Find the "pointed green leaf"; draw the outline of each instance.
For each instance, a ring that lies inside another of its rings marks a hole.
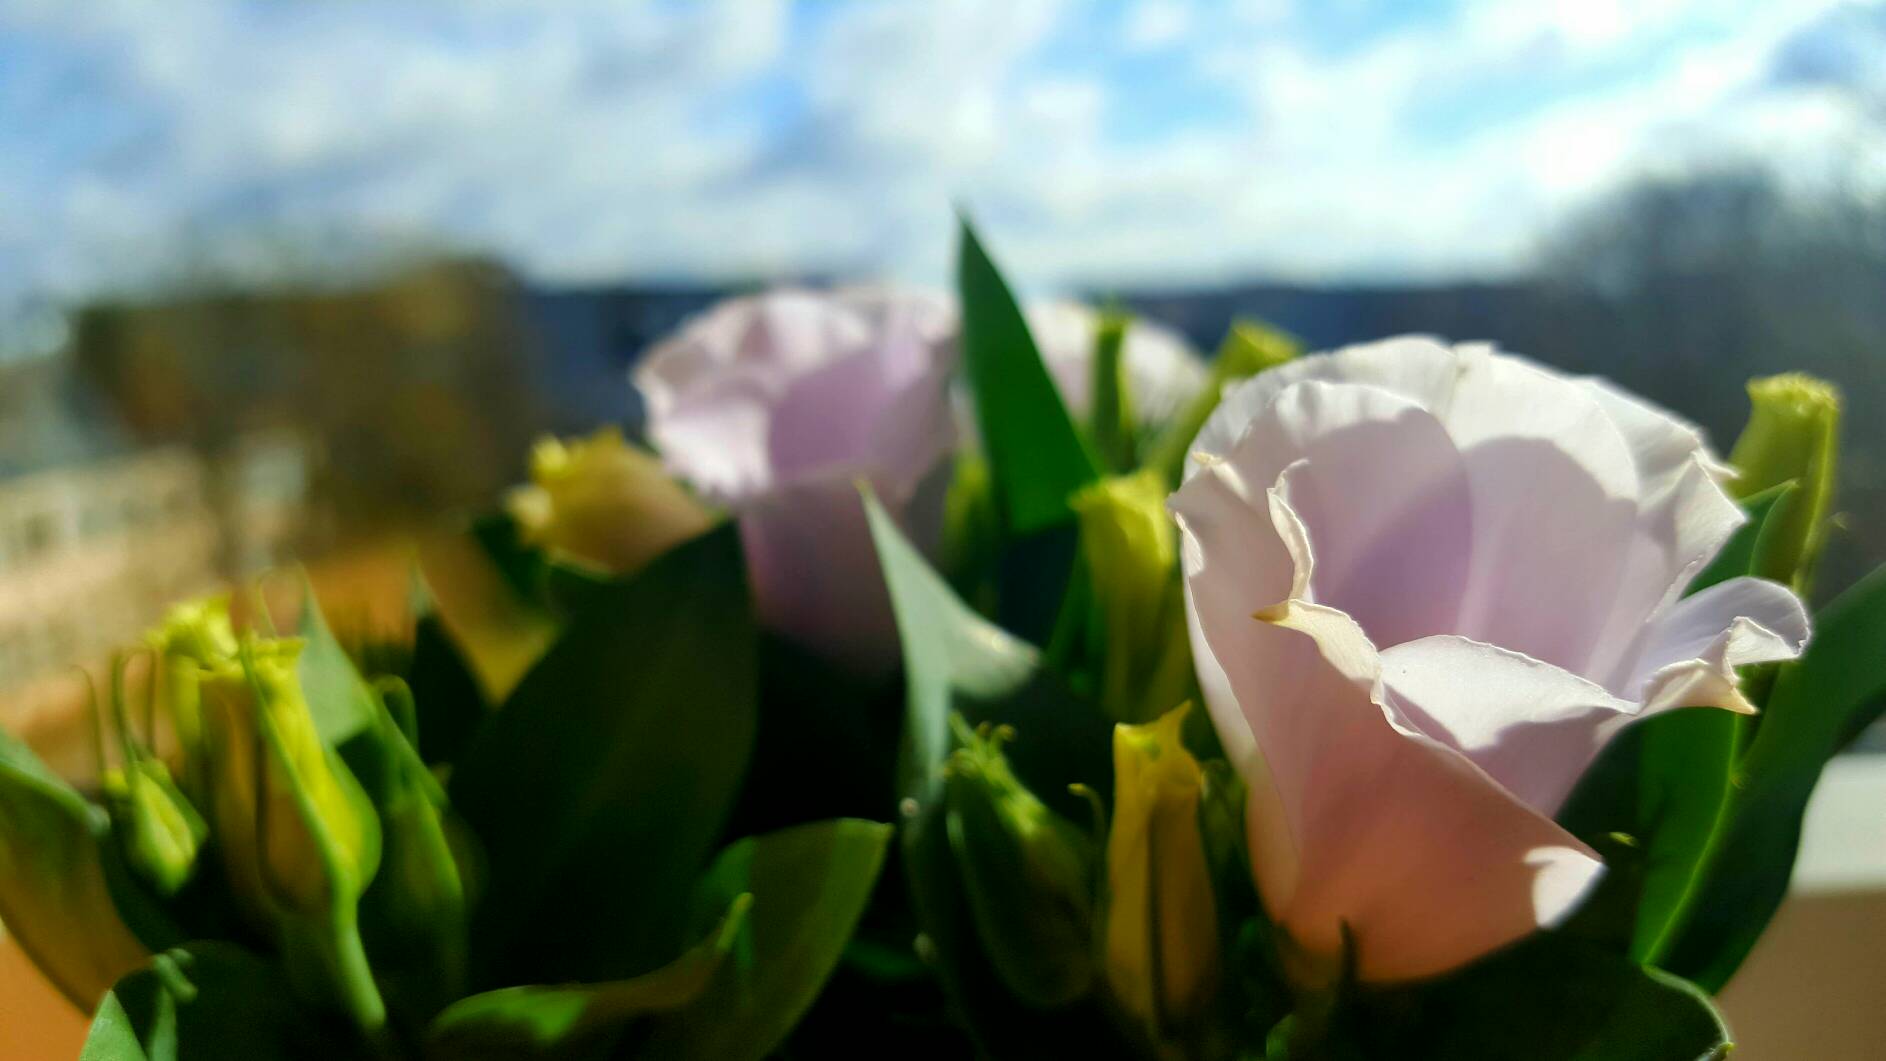
[[[633,1056],[668,1061],[758,1061],[775,1049],[810,1005],[833,970],[873,891],[892,829],[885,825],[848,818],[807,824],[742,840],[723,851],[704,879],[698,903],[719,904],[731,896],[752,895],[752,908],[736,960],[722,963],[706,991],[683,1008],[652,1018],[646,1039]]]
[[[343,1061],[371,1056],[363,1044],[347,1040],[345,1031],[324,1026],[319,1033],[291,1002],[292,992],[276,967],[229,943],[197,942],[152,957],[149,966],[122,978],[98,1006],[80,1061],[284,1061],[315,1056]]]
[[[970,722],[1010,723],[1022,734],[1008,755],[1016,773],[1044,800],[1075,821],[1089,812],[1067,787],[1081,782],[1105,794],[1111,791],[1111,727],[1091,704],[1074,699],[1041,664],[1039,651],[971,612],[928,565],[868,493],[865,506],[903,644],[907,703],[906,726],[898,776],[905,807],[901,843],[905,872],[932,963],[984,1049],[1000,1056],[1029,1056],[1029,1044],[1053,1041],[1078,1055],[1078,1044],[1107,1031],[1107,1019],[1092,1000],[1053,1010],[1031,1010],[1007,994],[977,939],[973,909],[963,889],[948,835],[940,769],[951,748],[948,719],[953,710]]]
[[[1730,1048],[1728,1030],[1701,990],[1675,977],[1643,967],[1600,947],[1548,932],[1440,979],[1407,986],[1358,989],[1338,1017],[1339,1035],[1353,1035],[1364,1056],[1455,1061],[1526,1058],[1530,1061],[1698,1061],[1722,1057]]]
[[[1781,667],[1763,709],[1764,720],[1747,752],[1738,763],[1723,837],[1678,938],[1659,964],[1694,980],[1707,990],[1720,990],[1742,963],[1785,896],[1799,841],[1802,817],[1824,765],[1853,733],[1880,713],[1886,685],[1886,567],[1858,582],[1816,616],[1816,629],[1801,660]]]
[[[0,921],[53,983],[77,1005],[89,1010],[118,978],[144,965],[150,955],[114,904],[107,864],[114,852],[105,813],[53,774],[24,745],[0,730]]]
[[[303,573],[303,600],[298,634],[305,642],[298,665],[300,681],[318,732],[325,743],[337,748],[372,722],[377,712],[376,703],[353,663],[327,624],[312,586]]]
[[[737,530],[729,523],[668,553],[625,585],[616,604],[575,619],[484,728],[451,777],[451,802],[487,848],[491,879],[473,919],[473,985],[493,988],[523,982],[600,982],[637,976],[657,966],[687,943],[677,916],[722,830],[750,760],[755,732],[756,640]]]
[[[1098,465],[1076,429],[1042,361],[1016,299],[965,219],[961,228],[958,269],[962,319],[961,332],[962,353],[996,493],[1010,533],[1024,535],[1069,520],[1068,496],[1098,476]]]
[[[743,929],[752,900],[751,894],[736,895],[707,937],[664,966],[634,978],[604,984],[532,985],[503,988],[462,999],[443,1010],[430,1026],[428,1057],[441,1061],[522,1058],[563,1059],[590,1057],[606,1053],[623,1031],[640,1018],[689,1005],[706,991]]]
[[[455,762],[463,752],[491,710],[466,657],[451,636],[422,572],[415,566],[413,595],[414,635],[412,658],[407,679],[415,705],[419,750],[427,763]]]

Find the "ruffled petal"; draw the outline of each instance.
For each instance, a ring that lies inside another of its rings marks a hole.
[[[1633,717],[1638,707],[1586,679],[1522,654],[1458,636],[1435,636],[1391,647],[1382,652],[1383,678],[1395,705],[1429,736],[1462,754],[1526,805],[1545,815],[1554,814],[1602,745],[1612,721]]]
[[[1358,977],[1376,982],[1422,977],[1453,968],[1564,918],[1603,871],[1595,855],[1545,816],[1518,801],[1458,752],[1418,733],[1388,703],[1382,687],[1380,659],[1359,626],[1335,609],[1293,601],[1259,612],[1263,627],[1244,636],[1277,656],[1290,678],[1255,687],[1234,682],[1235,695],[1261,713],[1289,712],[1309,718],[1293,748],[1277,753],[1302,757],[1310,786],[1295,794],[1298,841],[1290,887],[1265,893],[1266,907],[1313,962],[1339,953],[1345,928],[1354,942]],[[1261,836],[1253,832],[1254,858],[1262,865]]]
[[[1647,622],[1671,605],[1747,517],[1721,489],[1704,454],[1693,451],[1674,478],[1661,475],[1662,488],[1641,500],[1635,533],[1625,557],[1624,577],[1584,674],[1622,696],[1635,698],[1638,690],[1628,680],[1635,647],[1641,641]]]
[[[1452,389],[1457,359],[1447,346],[1428,336],[1407,336],[1339,349],[1332,353],[1297,359],[1225,388],[1219,404],[1195,438],[1190,450],[1194,458],[1227,455],[1262,411],[1287,387],[1301,382],[1358,383],[1377,387],[1433,411]]]
[[[1735,670],[1739,666],[1796,658],[1809,638],[1809,618],[1800,600],[1783,585],[1745,576],[1723,582],[1679,601],[1646,629],[1629,683],[1644,704],[1644,714],[1678,707],[1715,706],[1746,713],[1755,710],[1738,688]]]
[[[1451,629],[1456,622],[1474,551],[1474,512],[1466,467],[1445,430],[1432,415],[1411,402],[1376,387],[1311,381],[1291,385],[1276,395],[1224,461],[1243,483],[1273,483],[1292,520],[1301,524],[1314,557],[1313,573],[1305,572],[1308,599],[1338,608],[1355,618],[1376,642],[1389,644]],[[1293,528],[1278,524],[1287,540]]]
[[[1181,523],[1189,616],[1201,687],[1228,751],[1252,790],[1248,821],[1256,880],[1268,908],[1313,965],[1339,954],[1345,925],[1356,943],[1359,975],[1373,981],[1413,978],[1455,967],[1564,917],[1602,871],[1595,856],[1548,819],[1520,803],[1461,754],[1430,739],[1384,704],[1375,649],[1352,618],[1332,608],[1282,596],[1301,581],[1281,527],[1292,513],[1274,491],[1254,492],[1231,462],[1215,462],[1174,495],[1173,507]]]

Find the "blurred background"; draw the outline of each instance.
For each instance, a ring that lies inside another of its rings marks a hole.
[[[53,732],[67,717],[50,677],[136,633],[176,596],[302,558],[330,585],[375,588],[399,577],[398,542],[516,481],[533,436],[637,418],[624,373],[648,342],[721,295],[767,282],[878,278],[947,283],[955,205],[969,210],[1020,289],[1115,300],[1177,327],[1209,353],[1235,315],[1259,316],[1319,347],[1409,330],[1487,339],[1574,371],[1604,373],[1695,418],[1725,450],[1745,416],[1747,377],[1796,368],[1832,378],[1848,395],[1840,531],[1819,580],[1829,594],[1886,557],[1886,2],[1714,0],[1256,0],[1221,3],[919,3],[169,2],[0,0],[0,723]],[[1846,1056],[1820,1009],[1860,1021],[1886,982],[1886,829],[1880,773],[1856,755],[1837,798],[1874,813],[1816,810],[1801,886],[1833,905],[1795,903],[1728,1004],[1755,1057]],[[0,1029],[16,1021],[0,984]]]

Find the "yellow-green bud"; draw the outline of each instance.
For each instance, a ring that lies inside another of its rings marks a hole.
[[[1209,381],[1160,437],[1145,465],[1174,483],[1179,481],[1185,456],[1193,439],[1220,402],[1225,385],[1281,365],[1300,355],[1302,346],[1293,336],[1255,320],[1239,319],[1232,324],[1212,364]]]
[[[162,896],[175,895],[194,875],[198,855],[208,833],[207,825],[185,795],[174,785],[166,765],[155,757],[141,756],[130,762],[123,771],[110,771],[103,778],[105,792],[114,808],[126,857],[135,872]]]
[[[1749,422],[1732,450],[1730,461],[1740,473],[1730,485],[1737,497],[1746,497],[1792,480],[1796,488],[1770,518],[1779,521],[1773,534],[1764,527],[1764,543],[1756,574],[1806,590],[1823,541],[1834,490],[1841,402],[1838,391],[1832,385],[1804,374],[1790,373],[1751,381],[1748,386],[1752,407]]]
[[[680,542],[706,531],[713,521],[710,513],[667,473],[657,457],[625,441],[619,430],[610,426],[579,440],[541,439],[532,450],[530,465],[532,483],[513,491],[506,503],[524,541],[576,562],[612,574],[630,574]]]
[[[1106,981],[1119,1006],[1158,1039],[1166,1039],[1203,1012],[1217,988],[1220,963],[1219,935],[1210,867],[1198,818],[1204,777],[1198,762],[1183,745],[1181,730],[1190,705],[1182,705],[1156,721],[1141,725],[1117,725],[1114,734],[1115,795],[1107,849],[1107,886],[1103,952]]]
[[[324,916],[337,907],[351,907],[377,869],[380,845],[379,824],[363,791],[337,755],[320,740],[296,671],[303,642],[293,639],[249,641],[237,663],[222,665],[204,675],[202,697],[206,757],[212,790],[211,817],[233,891],[253,915],[271,927],[283,916]]]
[[[228,597],[219,595],[173,605],[162,622],[146,635],[146,642],[157,654],[161,665],[158,677],[160,697],[173,728],[184,760],[184,789],[200,802],[207,794],[199,769],[203,750],[199,681],[206,670],[234,664],[239,645],[230,619]]]
[[[1093,839],[1046,806],[1014,776],[1000,748],[1013,736],[1007,729],[970,731],[960,718],[951,718],[958,744],[945,766],[945,826],[981,943],[1004,986],[1022,1002],[1039,1007],[1063,1006],[1088,992],[1094,973],[1091,939],[1096,854]]]
[[[1081,548],[1093,590],[1092,605],[1100,620],[1100,644],[1089,646],[1089,660],[1099,666],[1098,697],[1103,711],[1116,721],[1137,722],[1158,716],[1191,695],[1192,667],[1177,560],[1177,530],[1165,505],[1166,485],[1156,472],[1148,471],[1103,480],[1079,491],[1070,499],[1079,524]]]

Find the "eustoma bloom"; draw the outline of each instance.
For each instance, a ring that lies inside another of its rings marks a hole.
[[[1210,370],[1180,335],[1161,325],[1135,317],[1128,326],[1121,345],[1121,360],[1128,390],[1136,401],[1135,413],[1143,422],[1158,423],[1170,417],[1204,386]],[[1076,418],[1085,418],[1092,404],[1092,362],[1101,315],[1082,303],[1062,299],[1030,303],[1025,316],[1042,358],[1065,404]]]
[[[730,300],[692,320],[650,352],[634,377],[647,402],[649,433],[671,471],[738,515],[757,609],[765,623],[863,671],[886,669],[897,660],[896,633],[856,485],[865,480],[918,544],[929,546],[940,529],[942,499],[956,434],[948,396],[954,357],[954,314],[946,301],[920,293],[861,288],[829,294],[789,290]]]
[[[1252,789],[1249,824],[1255,875],[1268,911],[1293,942],[1300,970],[1333,967],[1347,933],[1363,980],[1405,979],[1449,969],[1566,915],[1603,870],[1596,855],[1551,819],[1601,745],[1635,719],[1685,705],[1751,710],[1735,684],[1735,666],[1796,656],[1807,637],[1807,618],[1795,596],[1778,584],[1741,577],[1684,598],[1685,586],[1744,518],[1715,481],[1722,474],[1694,428],[1599,381],[1567,378],[1488,347],[1403,338],[1298,360],[1231,389],[1194,443],[1187,480],[1170,503],[1181,525],[1191,633],[1200,682],[1228,750]]]

